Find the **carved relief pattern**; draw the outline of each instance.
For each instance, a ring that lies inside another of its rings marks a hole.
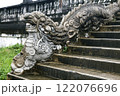
[[[115,3],[105,7],[99,5],[91,4],[86,4],[80,5],[76,8],[67,14],[62,20],[60,24],[57,23],[59,22],[55,22],[40,12],[33,12],[25,15],[24,18],[24,19],[26,23],[26,30],[29,34],[29,35],[26,40],[23,50],[22,49],[21,53],[14,57],[13,61],[11,65],[12,69],[12,71],[14,74],[21,75],[25,70],[29,70],[35,65],[37,61],[45,61],[53,54],[55,50],[59,50],[63,48],[63,46],[67,45],[73,38],[77,39],[81,34],[83,32],[87,33],[92,30],[98,30],[101,25],[110,20],[111,20],[115,12],[117,12],[119,9],[119,4]],[[111,7],[112,5],[112,9]]]

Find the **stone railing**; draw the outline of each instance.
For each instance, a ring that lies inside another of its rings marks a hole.
[[[7,22],[16,21],[20,21],[20,17],[26,13],[30,13],[34,11],[40,11],[50,17],[54,20],[60,21],[63,15],[67,14],[69,11],[80,4],[86,3],[90,2],[97,3],[105,5],[107,5],[111,3],[116,2],[116,0],[42,0],[40,1],[36,1],[28,3],[22,3],[18,5],[8,7],[0,8],[0,22]]]
[[[106,6],[112,3],[117,2],[117,0],[93,0],[93,3],[104,4],[102,5]]]

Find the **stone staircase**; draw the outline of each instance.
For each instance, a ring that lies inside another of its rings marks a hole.
[[[106,25],[100,28],[101,29],[97,32],[91,32],[89,38],[79,38],[78,43],[73,45],[69,45],[67,52],[66,52],[59,54],[54,54],[53,59],[52,61],[43,63],[37,63],[37,65],[31,70],[25,74],[21,76],[17,76],[10,73],[8,73],[8,79],[17,80],[15,79],[24,80],[29,80],[27,79],[34,80],[120,80],[120,12],[118,12],[115,17],[115,20],[110,22]]]

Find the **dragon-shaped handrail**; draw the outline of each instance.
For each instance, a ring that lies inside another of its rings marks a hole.
[[[60,24],[57,23],[59,22],[55,22],[51,19],[42,13],[40,12],[35,12],[29,13],[24,16],[24,20],[26,23],[26,30],[29,34],[29,35],[26,40],[24,47],[20,53],[13,58],[13,61],[11,65],[12,71],[12,73],[19,75],[24,74],[22,73],[26,70],[29,70],[35,65],[37,61],[41,61],[45,62],[48,58],[50,58],[52,54],[58,50],[62,49],[65,45],[66,47],[68,43],[72,41],[73,38],[77,39],[81,34],[81,32],[87,32],[87,33],[92,30],[98,30],[101,25],[111,20],[116,12],[119,11],[119,1],[116,3],[112,4],[108,6],[107,7],[96,4],[81,4],[66,15],[62,20]]]

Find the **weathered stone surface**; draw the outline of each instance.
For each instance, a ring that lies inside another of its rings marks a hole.
[[[83,33],[87,33],[92,30],[98,30],[101,25],[110,20],[113,16],[115,12],[119,10],[119,6],[116,2],[116,4],[113,4],[105,8],[105,7],[93,4],[85,4],[81,5],[70,12],[65,16],[59,25],[55,22],[40,12],[33,12],[25,15],[24,18],[27,23],[26,24],[26,30],[29,34],[25,43],[24,49],[21,52],[21,53],[14,57],[12,64],[11,63],[12,71],[13,73],[18,75],[22,74],[25,70],[29,70],[35,65],[37,61],[45,61],[53,54],[55,50],[59,50],[61,49],[68,44],[68,42],[72,41],[72,42],[77,40],[78,39],[78,35],[81,35],[83,31]]]

